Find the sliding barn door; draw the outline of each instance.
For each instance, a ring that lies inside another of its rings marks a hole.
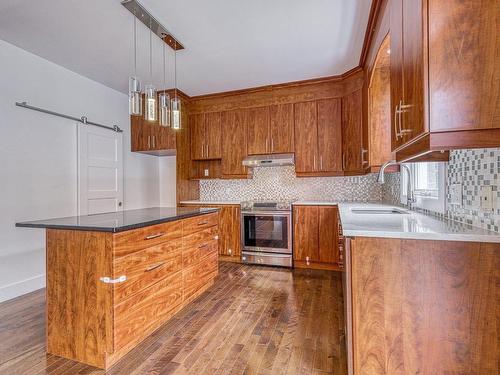
[[[119,211],[123,210],[123,165],[122,134],[108,130],[86,125],[78,125],[78,215],[87,215]]]

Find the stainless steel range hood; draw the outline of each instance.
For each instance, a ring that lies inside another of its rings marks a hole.
[[[264,167],[283,166],[287,166],[294,165],[294,154],[290,153],[285,154],[279,154],[259,155],[249,156],[243,160],[242,165],[249,167]]]

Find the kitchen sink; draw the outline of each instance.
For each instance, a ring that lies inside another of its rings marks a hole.
[[[388,208],[353,208],[352,207],[351,212],[355,214],[405,214],[409,214],[404,210],[400,209],[391,207]]]

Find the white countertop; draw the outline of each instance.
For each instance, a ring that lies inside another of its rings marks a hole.
[[[190,200],[188,201],[181,201],[178,203],[183,204],[203,205],[240,205],[242,201],[206,201],[194,200]]]
[[[344,236],[349,237],[373,237],[430,240],[460,241],[467,242],[479,242],[500,243],[500,234],[471,226],[451,220],[443,219],[413,211],[409,211],[395,206],[381,204],[367,203],[339,203],[339,210]],[[350,210],[354,208],[367,208],[371,209],[382,208],[389,208],[393,207],[406,212],[405,214],[394,214],[354,213]]]

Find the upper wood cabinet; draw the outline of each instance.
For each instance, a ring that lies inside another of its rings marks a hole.
[[[295,152],[295,168],[297,173],[302,173],[317,172],[318,145],[317,114],[317,110],[316,101],[311,102],[297,103],[294,106],[294,116]]]
[[[294,243],[294,263],[295,267],[306,268],[316,268],[337,269],[341,262],[339,250],[338,227],[338,210],[336,206],[293,206]]]
[[[295,156],[295,162],[297,175],[303,175],[308,176],[315,175],[342,174],[342,128],[341,99],[335,98],[294,104],[294,111]]]
[[[293,104],[287,104],[271,105],[269,109],[270,115],[270,153],[294,153],[294,119]]]
[[[395,155],[391,151],[391,105],[390,101],[391,97],[390,70],[390,56],[388,52],[390,45],[390,37],[387,35],[380,47],[376,56],[372,70],[369,78],[368,95],[368,131],[369,155],[368,159],[371,172],[377,172],[385,162],[395,159]]]
[[[250,108],[245,111],[247,131],[248,151],[248,155],[253,155],[266,154],[270,153],[269,142],[269,106],[264,107]]]
[[[222,159],[221,164],[222,176],[226,178],[247,178],[247,168],[242,165],[242,161],[247,155],[247,131],[246,122],[248,111],[244,110],[231,111],[223,112],[221,116],[221,125],[222,133],[221,137],[222,147]]]
[[[290,153],[294,151],[293,126],[293,104],[282,104],[253,108],[247,110],[248,153],[250,155],[285,153]]]
[[[206,160],[221,159],[222,155],[221,138],[221,112],[214,112],[212,113],[193,114],[189,116],[189,124],[191,139],[191,158],[194,160]]]
[[[176,136],[175,131],[170,128],[163,127],[159,125],[158,121],[151,122],[146,120],[141,116],[130,116],[131,126],[131,151],[145,153],[158,156],[165,155],[171,155],[175,154],[176,144]]]
[[[497,66],[500,55],[500,40],[499,3],[495,1],[464,2],[460,0],[441,1],[437,0],[392,0],[391,5],[391,84],[392,146],[399,161],[447,160],[448,154],[441,151],[459,148],[500,147],[500,71]]]
[[[362,111],[362,90],[358,90],[342,98],[342,121],[343,169],[345,173],[350,174],[364,173],[368,163],[366,159],[367,157],[367,151],[363,146],[363,134]]]
[[[342,116],[341,99],[336,98],[332,99],[317,100],[317,125],[319,165],[319,170],[323,172],[337,172],[342,171],[342,145],[343,141],[342,132]]]

